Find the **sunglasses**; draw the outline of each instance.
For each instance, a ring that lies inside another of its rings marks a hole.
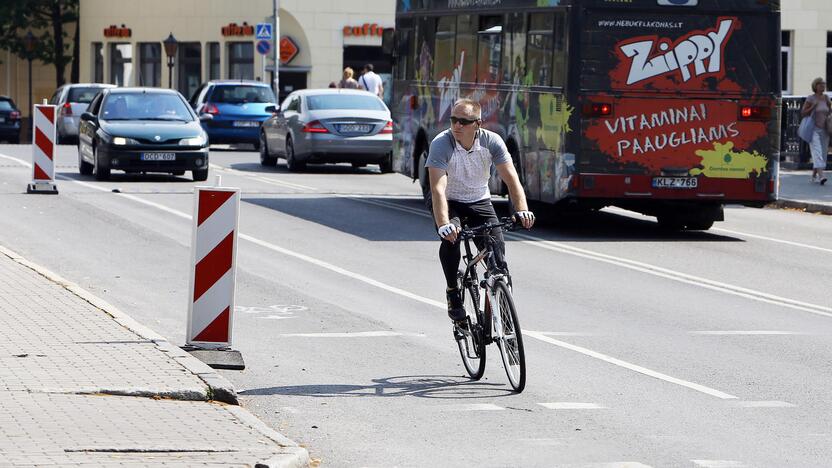
[[[458,123],[464,126],[467,126],[480,120],[478,119],[468,119],[451,116],[450,119],[452,124],[456,124]]]

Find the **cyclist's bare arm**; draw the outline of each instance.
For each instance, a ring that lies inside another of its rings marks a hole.
[[[519,177],[512,163],[508,162],[497,165],[496,168],[499,175],[508,188],[511,201],[515,208],[518,212],[529,211],[527,202],[524,191],[520,182]],[[534,217],[530,219],[522,219],[523,228],[530,229],[534,223]]]
[[[432,195],[432,205],[435,222],[437,227],[441,227],[450,223],[448,206],[445,192],[448,178],[445,170],[432,167],[428,167],[431,191]],[[455,231],[443,238],[451,242],[455,242],[457,237],[457,232]]]

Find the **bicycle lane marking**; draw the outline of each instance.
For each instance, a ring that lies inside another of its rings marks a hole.
[[[305,261],[339,274],[404,297],[445,310],[446,304],[410,292],[384,283],[306,255],[295,252],[239,232],[239,238],[243,239],[273,251]],[[637,368],[646,371],[641,373],[672,383],[721,398],[738,398],[708,387],[679,379],[613,358],[600,360],[632,370]],[[191,216],[173,209],[143,199],[129,194],[115,193],[115,195],[173,214],[184,219],[191,220]],[[531,337],[574,351],[585,350],[584,355],[596,358],[604,354],[549,338],[544,335],[531,332]],[[108,193],[113,193],[110,189],[92,184],[62,177],[66,181],[73,182],[92,189]],[[621,365],[626,363],[629,367]]]

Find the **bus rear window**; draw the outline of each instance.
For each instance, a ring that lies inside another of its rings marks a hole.
[[[637,15],[590,11],[587,16],[587,27],[583,34],[581,89],[588,90],[654,91],[675,93],[681,91],[754,94],[779,91],[776,63],[780,56],[776,50],[777,36],[771,32],[777,27],[771,15],[705,15],[693,11],[689,14],[645,14]]]

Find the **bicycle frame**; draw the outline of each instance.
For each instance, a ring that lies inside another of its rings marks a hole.
[[[476,287],[484,289],[485,294],[479,297],[477,308],[484,313],[484,325],[488,328],[484,330],[481,338],[485,340],[486,345],[504,337],[503,332],[502,320],[496,300],[495,286],[498,281],[507,281],[510,286],[510,276],[498,269],[494,257],[494,240],[491,234],[484,234],[485,245],[483,249],[478,251],[476,255],[472,255],[471,238],[464,239],[466,267],[463,276],[463,283],[472,277],[472,272],[480,262],[485,262],[484,278]]]

